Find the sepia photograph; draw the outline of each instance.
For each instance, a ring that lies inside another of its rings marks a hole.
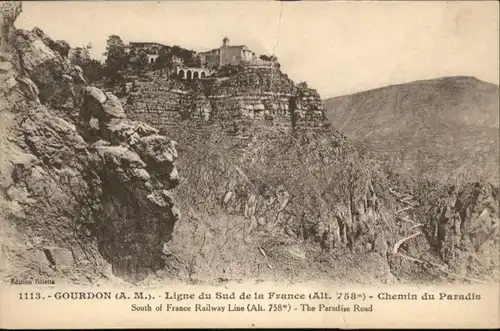
[[[17,291],[23,285],[169,287],[165,300],[181,301],[173,286],[222,286],[233,283],[293,285],[306,283],[366,286],[493,286],[497,292],[500,279],[499,194],[499,5],[494,1],[1,1],[0,14],[0,283]],[[377,299],[413,300],[413,295],[382,292]],[[299,298],[277,291],[264,295],[271,300]],[[459,293],[452,300],[480,300],[475,293]],[[82,299],[82,292],[64,292],[68,299]],[[8,300],[27,299],[31,294],[23,292]],[[100,294],[85,291],[84,300]]]

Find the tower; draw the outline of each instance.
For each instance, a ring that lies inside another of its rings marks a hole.
[[[223,42],[223,47],[225,47],[229,46],[229,41],[230,41],[228,37],[226,37],[228,36],[224,37]]]

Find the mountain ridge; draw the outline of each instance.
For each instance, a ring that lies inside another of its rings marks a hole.
[[[450,76],[392,85],[349,95],[332,98],[325,100],[327,116],[335,128],[341,131],[363,150],[387,154],[380,158],[388,167],[404,166],[409,174],[416,175],[430,175],[437,163],[437,170],[431,177],[440,177],[447,172],[452,172],[452,176],[458,176],[461,170],[473,171],[493,181],[498,181],[498,118],[498,85],[482,81],[473,76]],[[404,164],[404,157],[411,159]],[[417,162],[425,163],[418,167]],[[484,164],[486,169],[480,169]],[[444,164],[449,161],[453,164]]]
[[[450,76],[439,76],[432,78],[425,78],[396,83],[389,84],[357,91],[358,92],[346,93],[337,95],[325,98],[325,100],[340,98],[347,96],[352,96],[357,94],[361,94],[366,92],[382,90],[391,87],[405,85],[422,82],[426,82],[436,80],[455,79],[453,78],[460,79],[468,79],[473,80],[487,84],[495,86],[498,88],[500,85],[484,80],[478,78],[478,77],[470,75],[452,75]]]

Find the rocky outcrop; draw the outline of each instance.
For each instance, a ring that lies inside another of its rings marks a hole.
[[[57,53],[64,58],[69,56],[69,52],[71,47],[70,46],[67,42],[63,40],[59,40],[55,41],[48,37],[40,28],[36,27],[31,31],[35,34],[43,41],[45,45],[46,45],[53,51]]]
[[[318,92],[303,85],[299,85],[294,94],[290,99],[288,109],[291,113],[291,117],[292,127],[296,128],[297,127],[309,128],[314,127],[329,127],[329,124],[326,120],[324,105]]]
[[[61,105],[56,99],[63,89],[60,84],[73,69],[74,75],[63,84],[70,88],[85,83],[78,68],[71,67],[63,56],[66,48],[64,43],[53,43],[38,30],[30,32],[18,30],[14,44],[18,52],[20,65],[11,54],[2,57],[0,76],[2,94],[7,97],[2,103],[2,124],[4,129],[1,137],[2,159],[0,170],[2,190],[0,219],[2,232],[12,233],[1,247],[12,263],[18,264],[13,276],[41,274],[58,278],[62,282],[69,280],[87,282],[112,276],[106,271],[109,264],[114,275],[130,281],[138,281],[163,266],[163,247],[171,238],[174,226],[180,215],[169,192],[180,182],[175,163],[177,157],[176,144],[148,125],[127,119],[118,97],[92,86],[82,87],[80,93],[73,91],[74,100],[62,115],[53,105]],[[23,256],[25,262],[20,262],[18,256]],[[19,241],[10,243],[13,237]],[[9,272],[1,277],[9,278]]]
[[[439,253],[441,258],[452,271],[460,276],[473,275],[478,278],[498,271],[499,266],[499,249],[500,245],[499,236],[499,222],[498,189],[490,184],[476,183],[467,185],[460,190],[451,192],[434,203],[434,207],[429,212],[430,221],[427,226],[426,231],[431,243]]]
[[[326,270],[325,277],[334,273],[338,266],[350,261],[352,270],[344,273],[353,276],[385,282],[399,281],[412,283],[489,281],[495,279],[495,271],[498,266],[498,217],[496,188],[485,186],[470,191],[473,186],[458,190],[456,196],[439,186],[416,189],[400,189],[375,162],[364,160],[357,155],[353,146],[339,134],[319,132],[314,136],[277,134],[274,130],[260,130],[254,127],[246,142],[213,125],[205,124],[204,130],[195,131],[187,128],[168,129],[169,134],[182,143],[184,157],[180,161],[184,181],[175,192],[188,220],[179,223],[174,232],[174,244],[170,245],[176,257],[184,257],[187,267],[192,259],[198,261],[196,265],[204,265],[198,256],[203,253],[210,261],[214,258],[222,270],[230,267],[237,276],[241,270],[247,270],[248,277],[257,277],[284,267],[287,274],[306,273],[318,268]],[[246,257],[241,251],[248,250],[248,257],[243,264],[233,255],[233,247]],[[450,198],[450,212],[444,217],[440,203]],[[471,210],[462,214],[459,224],[450,216],[460,210]],[[482,192],[477,199],[464,199],[473,192]],[[403,240],[416,233],[420,234],[412,240]],[[253,248],[261,257],[250,256]],[[435,196],[428,193],[437,190],[441,193]],[[197,271],[199,277],[207,277],[202,271]],[[360,277],[361,270],[366,270],[366,276]],[[181,244],[175,238],[186,238]],[[364,257],[372,261],[364,265]],[[323,274],[316,271],[315,278]],[[305,266],[299,261],[308,261]],[[268,261],[269,266],[259,260]],[[198,236],[191,234],[198,231]]]
[[[54,41],[44,34],[42,30],[35,27],[32,31],[22,30],[17,30],[15,34],[15,48],[19,57],[20,67],[20,71],[29,77],[35,83],[39,90],[38,97],[43,103],[55,108],[71,109],[77,107],[79,103],[76,96],[85,83],[82,71],[80,67],[71,65],[67,57],[69,49],[69,45],[62,41]]]
[[[158,135],[155,129],[144,124],[126,120],[120,103],[115,96],[109,93],[105,94],[98,89],[90,87],[84,90],[84,101],[80,113],[82,131],[88,130],[91,118],[97,118],[99,131],[91,135],[93,141],[97,136],[104,139],[96,142],[90,147],[97,157],[91,160],[102,181],[94,189],[103,191],[99,199],[102,203],[103,213],[97,220],[99,237],[100,252],[124,275],[140,273],[144,267],[155,270],[161,266],[163,244],[170,240],[174,224],[178,220],[179,214],[168,191],[178,185],[178,174],[174,164],[177,154],[174,144],[164,136]]]
[[[14,24],[15,20],[21,12],[22,8],[22,3],[19,1],[4,1],[0,3],[0,25],[2,29],[0,37],[0,52],[9,52],[12,50],[11,46],[11,42],[15,31]]]
[[[125,110],[131,118],[142,120],[161,127],[174,125],[182,121],[195,122],[234,122],[237,126],[241,122],[252,123],[256,125],[276,127],[287,131],[303,127],[308,129],[321,128],[327,128],[329,124],[325,116],[323,104],[317,91],[300,84],[296,86],[290,79],[277,68],[266,68],[247,66],[234,67],[229,76],[190,82],[180,82],[177,77],[156,74],[150,74],[148,78],[134,80],[133,86],[124,96],[127,100]]]
[[[112,142],[102,139],[91,145],[80,136],[74,126],[60,118],[53,116],[42,105],[34,109],[29,104],[25,114],[19,114],[19,122],[24,138],[18,144],[31,156],[15,164],[13,183],[7,190],[9,200],[22,206],[26,216],[23,221],[32,233],[38,234],[47,241],[43,247],[48,246],[72,251],[86,246],[94,257],[99,254],[113,266],[114,274],[127,279],[137,280],[146,275],[148,270],[157,270],[161,265],[163,244],[169,241],[178,215],[168,191],[178,184],[177,170],[173,164],[176,156],[175,146],[166,137],[158,135],[153,128],[123,119],[124,123],[113,120],[105,122],[106,134]],[[34,222],[38,215],[43,215],[43,219]],[[92,242],[96,247],[92,253]],[[82,108],[82,112],[87,112],[87,108]]]
[[[0,3],[0,26],[1,30],[0,41],[0,85],[4,99],[0,100],[0,111],[9,106],[8,99],[12,101],[20,97],[20,94],[27,94],[33,100],[37,100],[38,89],[31,83],[29,78],[16,74],[16,71],[19,67],[19,60],[17,52],[14,46],[14,42],[16,31],[14,24],[15,20],[21,12],[22,8],[22,3],[18,1],[5,1]],[[18,79],[22,85],[22,90],[15,89]]]

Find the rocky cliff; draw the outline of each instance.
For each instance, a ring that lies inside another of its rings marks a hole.
[[[61,281],[92,282],[115,276],[134,281],[142,279],[163,265],[163,245],[171,239],[174,225],[179,216],[169,191],[178,185],[178,174],[174,163],[177,156],[175,144],[148,125],[127,119],[118,98],[95,87],[86,86],[78,68],[73,68],[67,60],[63,43],[54,42],[38,29],[31,31],[15,30],[12,25],[20,10],[20,3],[2,3],[2,31],[10,31],[1,39],[0,74],[2,99],[0,145],[2,157],[0,167],[1,199],[0,218],[2,242],[2,281],[8,281],[13,278],[50,276]]]
[[[329,123],[326,118],[322,101],[319,95],[315,90],[303,85],[297,85],[277,68],[269,67],[254,67],[247,65],[235,66],[226,76],[221,72],[219,77],[203,79],[196,81],[184,81],[174,76],[159,72],[151,73],[140,78],[132,78],[124,97],[128,116],[161,126],[175,125],[181,121],[230,122],[236,123],[243,122],[253,123],[257,126],[266,126],[279,128],[287,131],[293,128],[319,128],[328,127]]]

